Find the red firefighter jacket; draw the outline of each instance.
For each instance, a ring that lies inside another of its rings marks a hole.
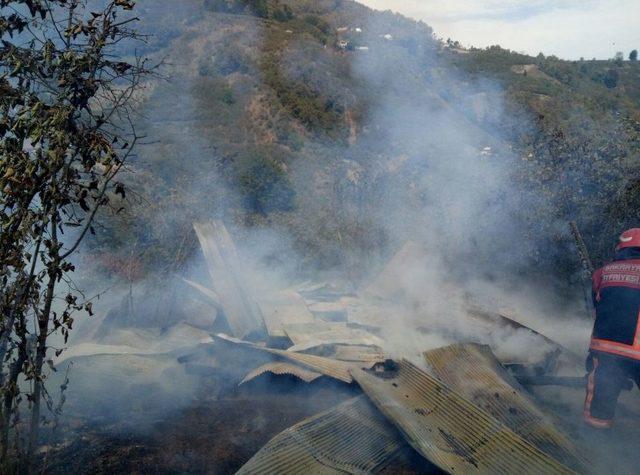
[[[596,315],[590,347],[593,350],[617,355],[640,361],[640,248],[631,248],[617,253],[614,261],[597,270],[593,276],[593,296]]]

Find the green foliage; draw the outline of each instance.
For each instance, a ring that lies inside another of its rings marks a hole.
[[[283,73],[281,65],[277,61],[277,57],[270,55],[265,55],[261,64],[262,76],[264,81],[274,92],[283,106],[287,110],[311,131],[339,139],[345,137],[344,119],[343,117],[344,111],[340,105],[309,87],[303,82],[290,79]]]
[[[273,19],[277,21],[284,22],[291,20],[294,16],[292,9],[287,5],[280,5],[279,0],[205,0],[204,4],[207,9],[218,12],[240,14],[250,14],[265,19]]]
[[[194,85],[193,92],[200,100],[204,101],[214,107],[219,107],[221,103],[230,106],[235,104],[237,99],[232,89],[224,79],[220,77],[206,77],[204,78],[200,78]]]
[[[637,61],[638,59],[638,51],[636,48],[629,53],[629,60],[632,61]]]
[[[304,22],[310,25],[326,35],[330,33],[331,29],[330,25],[324,20],[320,17],[316,15],[306,15],[304,18]]]
[[[640,118],[640,68],[637,62],[593,61],[565,61],[553,56],[528,56],[497,47],[464,50],[452,40],[448,48],[433,39],[431,28],[390,13],[373,12],[354,2],[327,0],[300,0],[288,3],[292,14],[259,22],[227,15],[209,15],[181,38],[181,47],[168,52],[198,63],[200,76],[181,75],[196,106],[179,117],[207,141],[204,153],[193,153],[186,166],[181,145],[154,153],[149,170],[168,181],[149,188],[178,188],[174,178],[204,174],[213,181],[216,166],[229,193],[225,198],[188,195],[188,183],[181,185],[186,196],[162,202],[192,219],[189,210],[208,209],[221,200],[224,214],[236,222],[277,224],[292,235],[297,250],[310,264],[337,265],[346,262],[344,249],[365,261],[389,243],[379,222],[362,219],[376,214],[375,205],[390,199],[384,192],[388,182],[407,191],[403,199],[420,207],[429,190],[414,184],[429,180],[417,164],[431,161],[430,153],[448,154],[449,150],[428,151],[412,149],[413,144],[395,140],[387,131],[401,129],[403,122],[372,113],[391,103],[412,110],[452,110],[469,127],[513,148],[505,166],[524,196],[534,196],[526,211],[526,235],[541,246],[531,256],[534,266],[523,263],[527,272],[566,277],[578,268],[562,224],[570,218],[579,222],[596,261],[605,259],[620,228],[637,221],[639,202],[637,134],[632,124]],[[343,32],[339,37],[370,47],[367,58],[380,58],[387,70],[360,76],[351,69],[365,53],[337,50],[337,26],[363,27],[363,33]],[[400,156],[409,157],[398,173],[379,168],[381,161]],[[167,233],[161,233],[151,246],[157,249]],[[235,13],[256,15],[245,5]],[[393,33],[393,41],[380,40],[380,34]],[[180,126],[165,126],[180,137]],[[181,94],[177,89],[160,95],[171,97]],[[155,223],[144,226],[145,232],[154,233]],[[171,244],[162,244],[164,254],[170,255]],[[197,40],[205,45],[201,50],[190,46]],[[486,109],[486,114],[476,114],[477,105]],[[307,186],[309,193],[292,193]]]
[[[70,259],[86,235],[94,232],[93,221],[98,210],[109,205],[114,194],[125,196],[124,186],[114,180],[130,155],[137,138],[130,121],[129,100],[145,71],[144,62],[121,60],[113,54],[119,43],[138,39],[137,32],[128,28],[130,21],[121,21],[135,5],[127,0],[106,1],[100,10],[86,11],[84,3],[76,1],[9,1],[2,1],[0,21],[0,159],[0,413],[0,463],[6,472],[9,457],[20,455],[19,464],[27,464],[10,471],[26,471],[37,447],[43,397],[49,407],[54,407],[44,387],[46,362],[52,367],[50,337],[58,332],[66,343],[76,313],[84,310],[91,314],[91,304],[71,282],[70,274],[76,269]],[[30,419],[28,439],[17,437],[13,454],[9,450],[9,436],[22,408],[22,387],[18,382],[24,379],[30,382],[24,395],[29,401]],[[53,309],[54,298],[60,300],[59,308]]]
[[[618,70],[613,68],[610,68],[606,73],[603,80],[604,84],[610,89],[616,88],[618,84],[619,76]]]
[[[291,211],[294,206],[295,193],[287,175],[284,165],[272,153],[268,148],[245,150],[235,159],[232,165],[239,192],[243,198],[243,205],[249,213],[256,213],[264,215],[276,211]]]
[[[613,61],[616,63],[617,66],[621,66],[624,60],[624,56],[623,52],[619,51],[615,54]]]
[[[508,137],[524,157],[522,165],[513,170],[523,190],[530,190],[540,197],[539,208],[529,210],[535,235],[549,237],[549,247],[558,251],[550,261],[557,274],[569,274],[575,270],[577,261],[572,253],[563,252],[562,239],[549,223],[575,220],[580,223],[595,261],[599,263],[609,258],[612,244],[625,226],[637,226],[637,212],[640,202],[634,177],[638,172],[639,149],[637,123],[639,118],[637,68],[634,64],[619,65],[616,61],[564,61],[554,57],[528,57],[496,48],[482,51],[472,50],[469,54],[452,56],[451,60],[463,70],[499,79],[506,89],[507,105],[513,113],[504,116],[496,126],[511,133]],[[534,75],[515,74],[512,68],[533,63],[540,70]]]
[[[280,22],[286,22],[292,20],[294,16],[292,9],[288,5],[284,4],[281,8],[277,8],[272,15],[273,19]]]

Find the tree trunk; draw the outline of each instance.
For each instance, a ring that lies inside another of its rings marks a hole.
[[[55,288],[60,266],[60,262],[57,232],[58,221],[57,218],[57,208],[54,203],[52,206],[51,227],[51,251],[53,254],[52,259],[49,263],[48,268],[48,273],[49,279],[45,295],[44,307],[38,318],[38,333],[36,355],[34,365],[34,382],[33,403],[31,414],[29,441],[26,462],[28,465],[32,460],[38,441],[39,430],[40,424],[40,414],[43,382],[42,379],[42,368],[45,360],[47,349],[47,342],[52,303],[55,296]]]
[[[34,381],[33,404],[31,415],[29,445],[26,459],[31,460],[37,444],[40,424],[40,413],[43,381],[42,380],[42,368],[45,360],[47,349],[47,342],[49,317],[54,294],[56,277],[55,272],[50,276],[46,293],[45,308],[38,323],[39,331],[34,369]]]
[[[7,466],[8,458],[9,433],[11,422],[12,409],[17,393],[17,387],[19,375],[23,372],[23,364],[28,360],[26,332],[23,332],[23,336],[20,337],[18,357],[12,364],[10,368],[9,377],[8,381],[3,388],[5,392],[3,401],[2,428],[0,443],[2,444],[2,451],[1,458],[3,466]]]
[[[0,408],[0,459],[4,465],[7,461],[8,444],[13,402],[16,395],[17,380],[24,364],[28,360],[26,323],[24,319],[24,305],[35,279],[36,267],[41,246],[43,233],[41,229],[35,248],[27,282],[19,294],[3,328],[0,337],[0,387],[4,392],[4,400]],[[19,338],[18,359],[10,366],[7,379],[4,374],[5,360],[11,335],[14,329],[16,315],[20,315],[20,327],[16,329],[16,334]]]

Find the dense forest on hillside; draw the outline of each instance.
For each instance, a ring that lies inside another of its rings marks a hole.
[[[429,26],[388,12],[376,12],[349,0],[188,0],[178,9],[144,0],[138,13],[152,33],[147,52],[165,61],[162,74],[171,80],[151,81],[143,98],[142,125],[150,143],[142,147],[127,179],[131,191],[121,213],[101,216],[102,230],[90,245],[102,251],[100,268],[109,273],[132,273],[139,279],[158,270],[179,270],[197,250],[190,223],[216,215],[235,225],[240,234],[269,230],[287,238],[263,250],[268,258],[283,262],[282,253],[294,252],[297,272],[339,268],[357,280],[367,272],[367,265],[389,254],[408,238],[431,242],[446,259],[472,259],[481,273],[489,266],[501,271],[565,278],[576,275],[580,268],[566,224],[570,219],[579,222],[596,263],[608,259],[616,235],[625,227],[637,224],[639,204],[640,63],[628,61],[565,61],[554,57],[521,55],[496,46],[484,49],[464,49],[454,42],[437,40]],[[449,180],[457,193],[442,184]]]

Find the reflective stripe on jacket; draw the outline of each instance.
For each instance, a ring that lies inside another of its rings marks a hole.
[[[593,292],[596,317],[590,347],[593,350],[630,358],[640,360],[640,249],[633,248],[616,253],[616,260],[597,270],[593,276]]]

